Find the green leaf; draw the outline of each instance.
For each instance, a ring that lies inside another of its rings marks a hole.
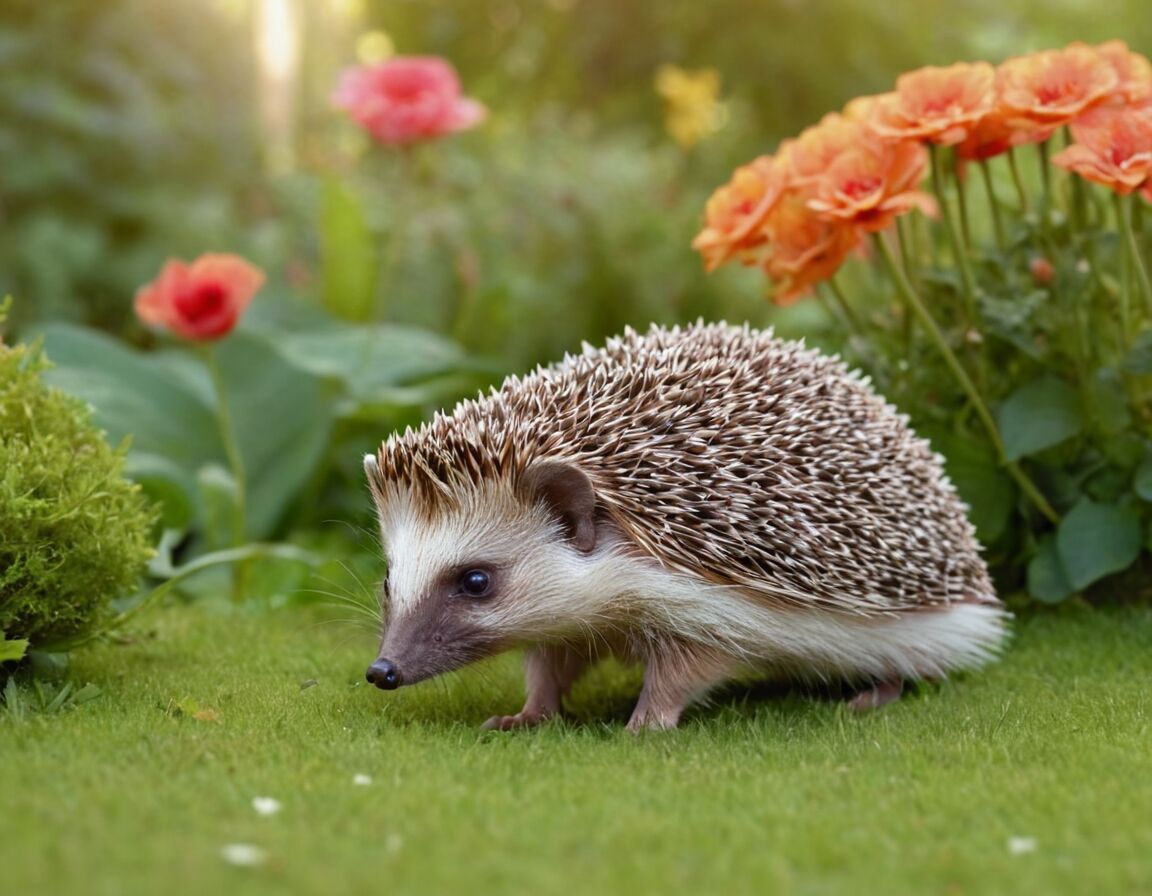
[[[1073,589],[1080,590],[1108,575],[1125,569],[1135,561],[1140,551],[1141,531],[1139,515],[1134,508],[1114,503],[1098,503],[1083,499],[1061,522],[1056,537],[1059,559]]]
[[[1058,603],[1069,597],[1074,591],[1060,561],[1054,536],[1048,536],[1039,543],[1036,552],[1030,560],[1027,570],[1027,584],[1030,595],[1041,602],[1052,604]]]
[[[0,634],[0,663],[21,660],[25,654],[29,645],[29,641],[25,639],[7,639],[2,631]]]
[[[944,455],[946,470],[962,500],[969,506],[968,515],[981,541],[989,545],[1002,535],[1010,519],[1016,494],[1016,486],[997,462],[995,455],[979,444],[951,433],[924,432],[929,436],[933,448]]]
[[[1014,461],[1054,446],[1079,433],[1082,428],[1078,399],[1075,390],[1064,382],[1054,377],[1046,376],[1028,383],[1011,394],[999,409],[998,421],[1007,460]]]
[[[158,502],[162,509],[162,526],[166,529],[185,529],[191,524],[194,514],[194,505],[191,496],[195,494],[196,485],[194,477],[176,463],[166,457],[145,451],[130,451],[126,459],[124,472],[127,477],[140,484],[146,494]]]
[[[1137,335],[1123,363],[1124,369],[1132,374],[1143,375],[1152,374],[1152,330],[1144,330]]]
[[[1132,421],[1132,415],[1128,403],[1125,386],[1119,374],[1114,370],[1107,368],[1101,368],[1086,382],[1088,407],[1091,421],[1103,432],[1110,435],[1119,433],[1128,429]]]
[[[197,479],[204,466],[228,466],[212,403],[214,398],[195,359],[183,352],[148,354],[134,351],[96,332],[65,324],[52,324],[43,329],[47,352],[57,366],[45,375],[51,383],[88,401],[96,409],[96,420],[114,444],[131,435],[128,466],[163,497],[164,489],[179,489],[188,505],[201,511]],[[263,337],[239,330],[216,346],[248,481],[248,536],[266,538],[322,459],[333,423],[332,401],[320,379],[288,360]],[[185,515],[179,499],[164,512],[171,524]]]
[[[286,362],[270,341],[245,331],[235,332],[219,346],[219,357],[248,480],[248,537],[265,538],[271,535],[289,503],[296,498],[322,461],[334,421],[333,401],[323,382],[308,372]],[[222,448],[213,458],[226,466]]]
[[[1148,454],[1137,469],[1134,477],[1133,486],[1134,490],[1139,497],[1146,501],[1152,501],[1152,454]]]
[[[333,315],[354,321],[369,321],[373,313],[377,266],[375,244],[358,197],[336,178],[328,177],[323,182],[319,220],[321,249],[324,305]]]
[[[414,327],[386,325],[372,327],[336,325],[302,332],[280,334],[275,343],[276,350],[298,367],[315,375],[335,379],[352,395],[361,401],[378,400],[383,396],[395,397],[397,387],[409,386],[465,370],[478,370],[477,364],[469,360],[457,345],[429,331]]]

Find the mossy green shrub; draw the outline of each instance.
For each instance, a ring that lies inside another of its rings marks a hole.
[[[38,346],[5,346],[0,341],[0,643],[27,640],[33,648],[65,644],[99,630],[111,615],[110,602],[132,590],[152,553],[154,511],[138,486],[122,477],[124,448],[113,450],[92,422],[85,403],[43,383],[40,374],[48,365]]]

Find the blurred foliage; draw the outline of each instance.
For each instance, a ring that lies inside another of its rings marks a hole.
[[[102,0],[98,3],[6,0],[0,4],[0,289],[24,298],[16,307],[17,322],[34,317],[81,320],[116,329],[125,321],[126,299],[166,255],[197,252],[214,244],[255,243],[237,226],[260,211],[246,184],[260,152],[248,35],[210,5],[130,0]]]

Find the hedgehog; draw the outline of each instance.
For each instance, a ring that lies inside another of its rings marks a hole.
[[[752,674],[830,682],[849,688],[851,707],[863,710],[894,701],[908,681],[934,680],[993,660],[1004,639],[1008,615],[996,596],[965,509],[935,453],[902,416],[842,361],[765,330],[701,322],[684,327],[632,331],[519,378],[389,439],[363,460],[388,565],[381,596],[386,621],[379,654],[366,673],[368,681],[384,690],[410,685],[512,648],[525,648],[526,701],[519,713],[490,717],[484,727],[506,729],[535,725],[560,712],[562,700],[582,671],[606,656],[644,665],[643,682],[629,730],[676,728],[684,709],[723,683]]]

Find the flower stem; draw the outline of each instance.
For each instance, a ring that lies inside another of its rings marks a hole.
[[[994,229],[997,246],[1000,251],[1004,253],[1006,246],[1004,228],[990,169],[986,160],[980,160],[979,165]]]
[[[940,206],[940,213],[944,223],[946,234],[952,249],[956,264],[961,275],[962,291],[965,309],[966,325],[970,327],[976,319],[974,298],[975,290],[973,277],[969,262],[967,245],[956,228],[945,192],[944,178],[940,161],[940,151],[938,147],[930,146],[931,172],[933,188]]]
[[[834,277],[829,277],[826,284],[834,302],[848,323],[854,334],[863,339],[865,335],[865,329],[863,323],[853,309]]]
[[[1014,148],[1007,151],[1007,158],[1011,175],[1017,194],[1021,213],[1027,215],[1030,210],[1027,195],[1019,169]]]
[[[216,398],[215,413],[219,433],[230,468],[233,480],[233,494],[232,547],[241,547],[247,542],[246,512],[247,494],[247,479],[218,357],[213,346],[209,344],[204,351],[205,362],[210,374]],[[233,600],[238,601],[243,598],[247,575],[247,563],[239,562],[233,569]]]
[[[972,243],[967,201],[966,185],[961,175],[961,171],[953,155],[953,175],[956,186],[958,206],[962,237],[966,249],[969,249]]]
[[[1051,205],[1051,183],[1048,142],[1046,140],[1036,144],[1041,177],[1043,196],[1043,202],[1042,209],[1045,220],[1048,217]]]
[[[1148,310],[1152,313],[1152,283],[1133,229],[1131,216],[1133,201],[1137,198],[1135,193],[1125,197],[1115,194],[1113,198],[1116,213],[1125,247],[1138,281],[1143,299]]]
[[[949,345],[938,325],[913,288],[897,262],[890,247],[879,234],[873,234],[873,240],[876,247],[903,298],[918,317],[958,383],[967,396],[993,444],[1002,465],[1041,513],[1052,523],[1060,521],[1058,515],[1040,491],[1017,464],[1006,459],[1004,447],[998,428],[981,394]]]

